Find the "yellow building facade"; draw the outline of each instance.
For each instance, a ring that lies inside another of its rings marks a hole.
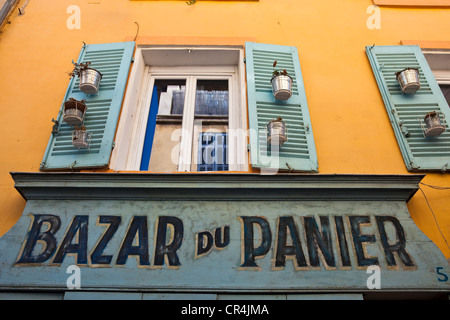
[[[0,101],[3,123],[0,132],[3,142],[3,155],[0,162],[0,234],[5,237],[23,214],[29,196],[25,196],[12,172],[38,173],[50,176],[55,173],[105,174],[109,176],[147,174],[192,175],[208,175],[199,171],[196,161],[184,163],[178,153],[175,160],[167,156],[176,148],[189,148],[188,156],[193,160],[199,148],[197,137],[176,146],[183,133],[174,138],[171,132],[184,126],[184,120],[169,118],[158,122],[151,157],[161,151],[146,170],[133,163],[141,158],[133,154],[136,143],[145,139],[142,134],[136,136],[137,126],[130,123],[141,114],[132,107],[151,102],[141,89],[145,81],[168,92],[167,86],[184,86],[187,94],[193,82],[228,80],[229,99],[239,105],[226,121],[219,117],[204,123],[204,127],[224,131],[223,126],[246,130],[252,127],[248,87],[249,51],[258,48],[249,44],[264,44],[296,48],[302,74],[296,73],[299,95],[305,99],[312,132],[317,167],[307,170],[293,168],[289,165],[269,172],[259,166],[252,166],[252,137],[246,136],[234,145],[237,164],[224,171],[213,170],[217,179],[224,175],[294,176],[301,181],[303,176],[344,177],[402,177],[424,175],[406,205],[411,218],[423,234],[430,239],[449,262],[450,256],[450,169],[445,159],[450,162],[450,137],[448,105],[441,104],[441,121],[446,131],[432,141],[442,141],[442,150],[435,151],[424,148],[427,162],[436,151],[444,159],[439,166],[424,170],[422,165],[409,167],[403,151],[402,128],[406,127],[411,135],[422,134],[424,121],[406,120],[399,127],[389,113],[389,94],[380,85],[389,62],[371,61],[371,48],[419,46],[443,95],[449,102],[450,68],[450,3],[440,0],[423,7],[420,1],[295,1],[291,0],[227,1],[126,1],[86,0],[66,1],[19,1],[4,21],[0,36]],[[54,123],[58,117],[71,79],[69,75],[84,45],[133,42],[130,70],[126,79],[113,138],[114,148],[105,168],[70,167],[73,161],[65,168],[46,168],[43,163]],[[447,277],[448,265],[435,265],[439,270],[436,277],[441,280]],[[267,71],[272,74],[274,59],[283,68],[281,58],[268,58]],[[295,126],[288,123],[288,142],[295,138]],[[440,281],[445,286],[441,292],[448,292],[448,282]],[[421,90],[435,90],[429,87],[422,82]],[[378,182],[374,182],[373,191],[378,192]],[[160,165],[172,159],[172,166]],[[251,63],[257,63],[259,57],[253,57]],[[205,69],[191,71],[201,65]],[[220,65],[234,65],[228,69]],[[367,208],[378,208],[374,203]]]

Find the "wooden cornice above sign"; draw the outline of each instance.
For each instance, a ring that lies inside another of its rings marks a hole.
[[[322,174],[317,175],[301,174],[284,174],[270,175],[248,174],[160,174],[118,173],[35,173],[13,172],[11,174],[15,182],[15,187],[26,200],[86,199],[143,200],[294,200],[377,200],[385,201],[390,200],[408,201],[418,189],[418,184],[425,175],[368,175]]]

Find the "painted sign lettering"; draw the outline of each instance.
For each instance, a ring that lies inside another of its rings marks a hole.
[[[96,237],[94,247],[89,247],[89,237],[99,234],[89,229],[89,220],[93,216],[83,215],[75,215],[65,231],[61,230],[61,218],[56,215],[31,214],[30,227],[17,258],[15,266],[36,265],[60,266],[68,255],[74,256],[76,265],[102,267],[120,266],[127,264],[129,257],[135,258],[139,267],[147,267],[155,269],[164,267],[178,269],[188,262],[181,260],[179,250],[192,250],[194,259],[200,259],[215,250],[225,250],[230,244],[231,224],[219,226],[210,230],[188,230],[194,234],[187,234],[182,219],[174,216],[165,216],[149,217],[145,215],[132,216],[122,236],[116,234],[123,222],[121,216],[109,215],[96,216],[96,227],[106,229],[101,235]],[[241,263],[236,266],[240,270],[261,270],[258,259],[263,259],[272,251],[272,270],[284,270],[288,261],[292,262],[296,270],[319,269],[338,269],[346,270],[352,267],[351,251],[356,255],[356,267],[361,268],[379,264],[382,257],[389,267],[416,268],[415,263],[406,249],[407,238],[400,222],[395,216],[304,216],[300,217],[287,215],[277,217],[275,226],[264,216],[237,216],[240,226],[234,223],[233,227],[240,228]],[[377,242],[381,248],[376,256],[366,251],[366,246]],[[184,249],[183,244],[185,237],[195,237],[195,247]],[[365,233],[364,228],[370,224],[379,233]],[[120,236],[120,245],[116,248],[111,248],[111,241]],[[154,231],[149,229],[149,221],[154,218]],[[116,254],[105,254],[105,249],[113,250]],[[154,239],[152,248],[150,239]]]

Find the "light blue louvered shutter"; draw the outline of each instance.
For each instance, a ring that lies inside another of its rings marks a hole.
[[[422,131],[420,120],[424,118],[427,113],[434,111],[443,113],[448,122],[450,118],[450,110],[446,101],[419,46],[378,46],[366,47],[366,51],[387,111],[406,165],[409,171],[445,170],[450,164],[450,134],[447,124],[446,131],[437,138],[425,138]],[[395,73],[408,67],[419,68],[421,88],[414,94],[402,94],[400,86],[397,81]]]
[[[115,133],[124,94],[132,58],[134,52],[135,42],[122,42],[120,43],[92,44],[83,46],[77,62],[91,62],[91,67],[101,72],[103,76],[100,85],[98,93],[94,95],[86,95],[78,89],[79,78],[77,77],[71,79],[63,102],[70,98],[74,98],[78,100],[86,99],[87,110],[84,123],[88,132],[92,133],[89,149],[77,149],[72,144],[72,135],[73,127],[63,122],[63,104],[58,115],[58,132],[51,135],[41,166],[41,170],[92,168],[106,167],[109,162]]]
[[[317,172],[318,168],[317,156],[309,113],[298,54],[297,47],[246,42],[246,63],[248,106],[250,137],[250,147],[252,168],[269,168],[281,170],[289,170],[313,172]],[[293,79],[293,95],[286,101],[276,101],[273,95],[271,83],[273,63],[276,59],[278,69],[286,69],[288,73]],[[266,140],[266,126],[269,121],[277,118],[279,115],[287,125],[288,131],[288,140],[278,150],[268,147]]]

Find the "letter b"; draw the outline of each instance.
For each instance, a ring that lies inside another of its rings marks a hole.
[[[28,234],[21,256],[17,262],[18,263],[42,263],[49,259],[54,253],[57,246],[57,242],[54,235],[59,229],[61,224],[61,221],[59,217],[54,215],[32,215],[32,225]],[[32,255],[37,242],[42,243],[43,247],[37,255]],[[48,225],[48,229],[44,232],[41,231],[43,224]]]

